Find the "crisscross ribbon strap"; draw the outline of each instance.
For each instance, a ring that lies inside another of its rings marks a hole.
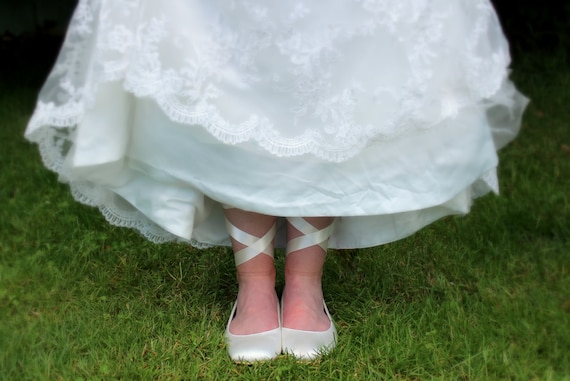
[[[270,256],[272,258],[274,257],[272,243],[276,233],[276,224],[274,223],[271,228],[267,231],[263,237],[257,237],[241,230],[235,226],[226,218],[226,228],[231,237],[235,240],[246,246],[246,247],[234,253],[235,262],[237,266],[252,259],[258,255],[263,254]]]
[[[327,250],[328,240],[332,234],[336,220],[332,222],[329,226],[321,230],[317,229],[303,218],[301,217],[288,217],[287,219],[291,225],[305,235],[297,237],[288,241],[286,251],[287,254],[313,246],[318,245],[325,251]]]

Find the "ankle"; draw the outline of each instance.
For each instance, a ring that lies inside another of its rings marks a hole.
[[[294,305],[302,301],[308,302],[309,301],[319,301],[323,299],[323,295],[322,286],[320,280],[310,279],[312,280],[292,281],[286,282],[283,291],[282,299],[289,307],[292,303]]]
[[[276,272],[274,268],[262,271],[251,271],[237,270],[237,279],[239,284],[251,284],[259,286],[268,286],[275,287],[276,277]]]
[[[322,281],[322,271],[312,271],[308,272],[300,271],[292,271],[285,269],[285,282],[286,286],[305,287],[309,287],[320,286]]]

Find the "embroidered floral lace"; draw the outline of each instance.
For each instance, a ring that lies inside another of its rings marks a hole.
[[[496,93],[507,75],[508,51],[497,26],[493,9],[487,0],[409,0],[341,0],[333,2],[297,1],[289,3],[280,1],[176,0],[81,0],[71,23],[65,45],[41,96],[37,109],[28,129],[28,136],[41,144],[49,163],[56,166],[69,132],[41,129],[42,126],[70,127],[76,125],[93,102],[100,84],[120,80],[125,90],[137,97],[153,97],[172,120],[191,125],[201,125],[222,142],[230,144],[253,140],[276,156],[291,156],[309,153],[329,161],[342,161],[354,156],[375,139],[390,139],[420,128],[427,128],[455,115],[463,107],[480,102]],[[261,101],[259,94],[272,97],[283,109],[273,110],[271,105],[261,102],[259,107],[240,106],[237,96]],[[470,12],[455,12],[454,7],[467,7]]]

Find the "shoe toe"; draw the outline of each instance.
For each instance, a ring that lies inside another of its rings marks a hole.
[[[282,328],[282,348],[283,352],[291,355],[299,359],[308,360],[313,360],[324,354],[328,353],[335,347],[337,334],[333,323],[331,321],[331,326],[328,331],[320,332],[307,331],[284,328]]]
[[[328,330],[320,332],[318,331],[310,331],[287,328],[283,327],[281,331],[282,341],[281,345],[283,353],[291,354],[298,359],[307,360],[313,360],[324,354],[328,353],[335,347],[337,339],[337,333],[336,329],[325,302],[323,300],[323,305],[325,313],[330,321],[330,326]]]
[[[274,359],[281,353],[281,330],[278,328],[273,330],[251,335],[235,335],[226,330],[226,341],[230,358],[235,362],[253,362]]]
[[[229,356],[235,363],[250,363],[254,362],[275,359],[281,352],[281,322],[279,319],[279,327],[272,330],[253,334],[241,335],[232,334],[229,329],[232,320],[235,314],[237,306],[237,301],[233,307],[225,332],[225,339]],[[278,317],[279,315],[279,304],[277,304]]]

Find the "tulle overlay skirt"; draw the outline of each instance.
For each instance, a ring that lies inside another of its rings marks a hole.
[[[111,223],[134,228],[154,242],[184,241],[200,247],[231,244],[224,225],[222,204],[276,216],[339,216],[329,247],[339,248],[369,247],[399,239],[446,215],[467,213],[474,198],[491,191],[498,192],[496,151],[516,136],[527,101],[508,80],[509,49],[489,0],[357,0],[313,1],[247,0],[79,0],[58,60],[43,88],[25,136],[39,145],[44,163],[70,185],[76,200],[98,207]],[[276,245],[285,243],[281,220]]]

